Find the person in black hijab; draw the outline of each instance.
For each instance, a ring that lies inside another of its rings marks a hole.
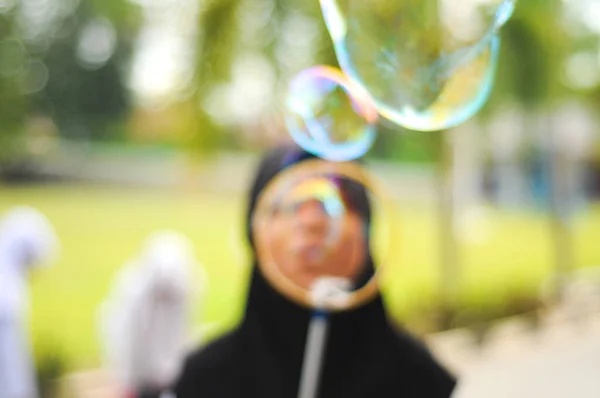
[[[176,398],[294,398],[298,396],[307,332],[312,313],[309,309],[292,302],[272,287],[262,274],[255,255],[245,315],[237,328],[189,356],[174,390]],[[320,398],[364,398],[368,397],[449,398],[456,384],[455,378],[437,362],[423,345],[388,320],[382,299],[378,294],[374,299],[359,307],[348,311],[330,314],[328,334],[318,392]],[[252,235],[251,221],[260,193],[276,175],[288,167],[314,157],[294,146],[284,146],[271,151],[264,157],[251,190],[247,218],[248,240],[255,254],[254,239]],[[370,205],[365,189],[357,183],[347,184],[342,189],[351,209],[359,213],[369,223],[371,215]],[[374,271],[371,255],[366,254],[366,273],[361,280],[368,280]]]

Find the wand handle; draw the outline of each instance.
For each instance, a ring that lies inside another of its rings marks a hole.
[[[328,324],[328,317],[326,313],[322,311],[315,311],[312,317],[309,325],[302,371],[298,398],[316,398],[319,382],[327,338]]]

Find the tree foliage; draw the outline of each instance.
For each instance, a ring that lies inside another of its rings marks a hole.
[[[141,6],[129,0],[51,0],[43,3],[59,5],[64,12],[49,12],[46,25],[31,21],[31,25],[46,27],[32,37],[22,22],[25,7],[16,6],[9,10],[0,9],[0,159],[16,154],[31,117],[43,116],[52,120],[59,134],[70,138],[92,140],[128,140],[127,125],[135,115],[127,82],[131,59],[142,20]],[[191,82],[193,95],[179,100],[186,112],[175,112],[190,121],[180,124],[192,130],[183,145],[203,151],[216,149],[222,146],[243,146],[240,131],[259,134],[260,130],[276,124],[282,105],[282,94],[292,76],[303,68],[318,64],[337,65],[331,40],[325,26],[318,1],[292,0],[198,0],[200,4],[194,78]],[[598,51],[598,32],[582,29],[566,29],[564,23],[564,2],[559,0],[523,0],[518,2],[515,14],[501,31],[502,41],[500,62],[493,94],[478,117],[485,118],[507,103],[516,104],[531,110],[541,110],[565,99],[576,97],[592,105],[600,103],[600,85],[583,90],[567,86],[562,78],[565,62],[573,52],[583,50]],[[236,62],[252,54],[267,62],[273,75],[272,96],[267,105],[269,112],[251,126],[244,126],[245,120],[235,120],[226,126],[210,112],[208,104],[219,90],[233,82]],[[108,21],[116,38],[114,51],[105,63],[90,66],[78,59],[77,50],[85,30],[95,21]],[[382,124],[380,138],[373,151],[377,157],[403,153],[404,134],[391,133],[390,125]],[[412,138],[409,147],[421,148],[420,138]],[[310,43],[303,47],[299,43]]]

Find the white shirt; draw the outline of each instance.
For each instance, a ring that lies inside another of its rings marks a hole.
[[[139,258],[127,264],[119,271],[109,297],[101,307],[101,323],[105,362],[126,389],[135,390],[145,387],[168,386],[178,376],[185,355],[192,296],[192,279],[193,269],[199,265],[192,259],[191,246],[183,236],[172,232],[162,232],[153,236],[146,245],[146,249]]]

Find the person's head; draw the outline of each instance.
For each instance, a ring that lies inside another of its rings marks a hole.
[[[189,288],[192,271],[196,265],[194,258],[192,244],[185,236],[173,231],[157,231],[150,236],[146,241],[140,257],[141,270],[152,290],[158,297],[166,300],[183,298],[187,293]]]
[[[54,260],[58,250],[59,243],[58,238],[49,220],[40,212],[33,208],[25,206],[19,206],[8,211],[0,221],[0,249],[5,255],[9,257],[11,262],[24,270],[50,263]]]
[[[358,182],[345,178],[316,176],[297,180],[292,180],[278,201],[273,204],[269,217],[268,228],[262,232],[267,234],[266,239],[250,236],[251,243],[260,242],[267,245],[272,259],[283,275],[302,288],[309,289],[319,277],[333,277],[351,280],[356,285],[361,285],[367,275],[373,271],[368,246],[369,242],[370,206],[365,189]],[[289,146],[270,151],[261,165],[254,187],[250,211],[252,216],[257,198],[269,184],[276,175],[294,165],[314,157],[293,146]]]

